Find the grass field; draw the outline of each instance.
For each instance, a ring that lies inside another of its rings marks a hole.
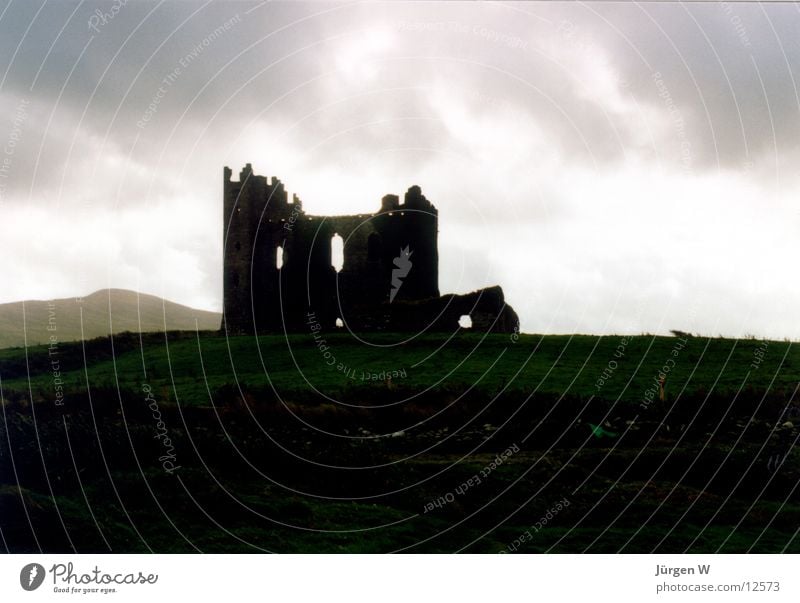
[[[386,371],[396,371],[391,387],[411,392],[476,390],[487,394],[501,391],[534,392],[583,397],[593,396],[637,404],[670,359],[665,386],[672,396],[712,392],[729,396],[740,390],[791,392],[800,380],[800,346],[785,342],[692,337],[610,336],[548,336],[522,335],[515,339],[501,335],[481,336],[463,333],[449,340],[433,335],[419,337],[401,345],[398,335],[372,335],[365,345],[344,334],[325,335],[323,344],[306,335],[225,338],[213,332],[169,336],[149,334],[140,348],[138,335],[124,334],[116,338],[113,351],[106,339],[60,344],[52,356],[46,346],[0,350],[0,376],[7,391],[32,392],[34,400],[49,399],[53,386],[52,359],[60,360],[66,389],[85,390],[87,376],[90,385],[138,390],[144,381],[167,391],[185,405],[210,405],[209,392],[238,382],[246,388],[272,388],[283,397],[306,397],[312,391],[348,401],[386,389]]]
[[[3,418],[0,436],[0,533],[4,547],[11,551],[233,552],[237,551],[428,552],[627,552],[800,551],[796,415],[800,354],[795,343],[698,337],[482,335],[463,332],[451,338],[427,334],[404,342],[399,334],[364,335],[365,342],[343,334],[227,338],[211,332],[120,335],[113,338],[0,351]],[[665,376],[663,401],[658,389],[658,375]]]

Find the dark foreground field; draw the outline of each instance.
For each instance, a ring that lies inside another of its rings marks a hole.
[[[0,548],[14,552],[392,552],[782,552],[800,552],[797,436],[800,351],[791,343],[694,337],[494,336],[417,337],[407,341],[389,334],[358,340],[348,335],[226,338],[212,333],[176,333],[167,335],[131,335],[44,347],[0,350],[2,413],[0,432]],[[659,395],[658,373],[665,374],[663,401]]]

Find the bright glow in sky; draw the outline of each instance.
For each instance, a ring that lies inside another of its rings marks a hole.
[[[500,283],[527,332],[662,333],[677,329],[713,335],[800,337],[800,291],[793,278],[800,253],[800,96],[798,90],[800,10],[780,4],[455,3],[311,4],[287,3],[128,3],[108,21],[91,30],[88,19],[105,4],[49,3],[34,20],[39,4],[13,2],[0,21],[0,107],[4,121],[0,128],[0,236],[4,242],[0,301],[81,295],[106,286],[136,289],[200,308],[221,310],[222,166],[229,165],[235,174],[249,161],[260,174],[280,177],[313,214],[374,212],[382,195],[418,184],[440,210],[440,287],[443,292],[464,292]]]

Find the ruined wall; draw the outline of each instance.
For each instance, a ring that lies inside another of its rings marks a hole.
[[[277,179],[254,175],[248,163],[234,182],[230,168],[224,168],[224,310],[223,327],[229,334],[306,331],[307,312],[313,312],[324,329],[334,329],[338,318],[351,330],[450,330],[461,314],[474,314],[479,324],[491,329],[512,329],[506,324],[517,320],[495,303],[482,302],[485,312],[476,306],[472,310],[462,296],[440,296],[438,284],[438,211],[425,197],[418,186],[410,187],[401,203],[398,196],[386,194],[377,213],[345,216],[315,216],[306,214],[298,198],[289,203],[283,184]],[[343,265],[338,274],[332,264],[331,242],[337,234],[344,242]],[[399,280],[392,277],[404,249],[409,253],[410,269]],[[496,299],[496,293],[488,293],[486,298]]]
[[[302,212],[302,206],[296,199],[294,204],[289,204],[283,184],[276,177],[269,181],[265,177],[253,175],[250,163],[240,172],[239,182],[231,181],[231,169],[224,167],[223,240],[223,282],[224,322],[229,332],[238,333],[254,332],[256,324],[271,317],[269,305],[274,304],[271,294],[277,291],[276,283],[279,273],[277,266],[277,249],[282,243],[283,225]]]

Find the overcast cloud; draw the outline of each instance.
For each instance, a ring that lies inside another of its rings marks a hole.
[[[221,310],[222,166],[229,165],[236,174],[247,161],[262,175],[279,176],[313,214],[374,212],[382,195],[418,184],[440,210],[440,288],[457,293],[501,283],[526,332],[664,333],[673,328],[714,335],[800,337],[800,289],[796,281],[800,244],[800,104],[796,82],[800,73],[800,10],[793,4],[469,3],[308,4],[272,2],[38,2],[15,0],[0,7],[0,235],[3,241],[0,302],[81,295],[103,287],[132,288],[204,309]]]

